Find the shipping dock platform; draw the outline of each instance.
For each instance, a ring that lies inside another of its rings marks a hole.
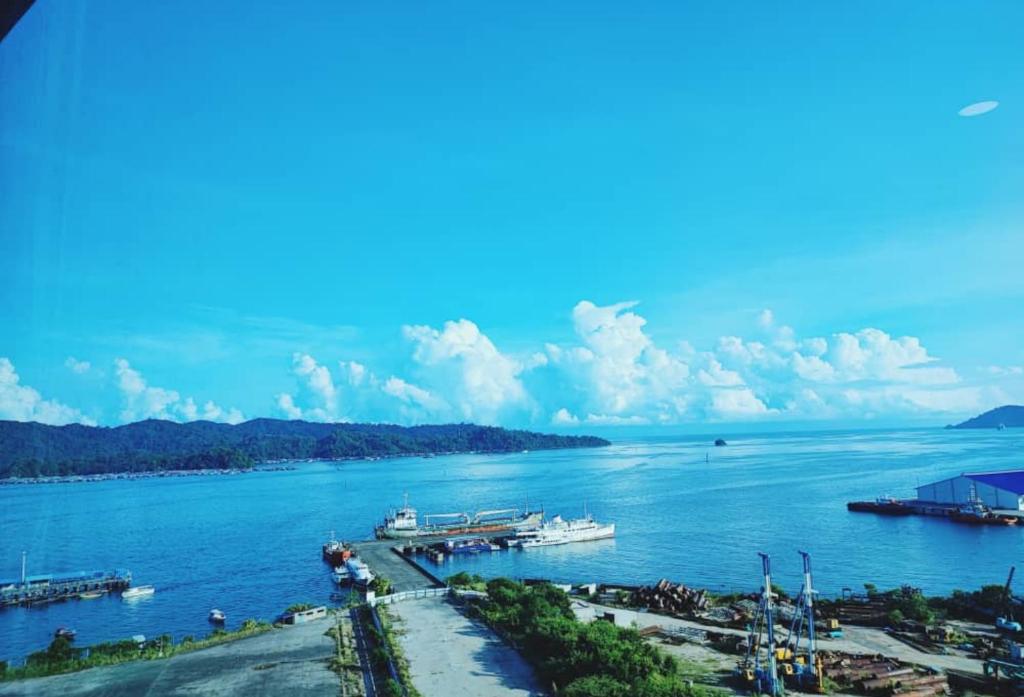
[[[131,586],[131,574],[129,570],[117,569],[112,571],[74,572],[56,574],[24,575],[19,579],[0,579],[0,607],[49,603],[80,597],[84,594],[92,594],[122,590]]]

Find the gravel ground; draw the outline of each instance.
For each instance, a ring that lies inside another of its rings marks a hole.
[[[513,696],[518,697],[537,696],[547,694],[539,689],[531,669],[518,653],[503,643],[490,629],[467,618],[445,600],[440,598],[408,601],[388,606],[388,611],[395,619],[400,645],[409,662],[413,685],[426,697]]]
[[[338,677],[327,669],[327,661],[335,652],[334,640],[323,635],[330,626],[330,620],[320,620],[306,624],[272,631],[266,634],[162,660],[145,661],[93,669],[71,674],[0,684],[0,696],[122,697],[235,696],[287,695],[293,697],[337,695],[341,686]]]

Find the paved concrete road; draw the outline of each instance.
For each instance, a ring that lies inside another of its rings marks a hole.
[[[266,634],[163,660],[140,662],[12,683],[0,683],[0,696],[28,697],[58,695],[62,697],[113,697],[232,696],[287,695],[293,697],[337,695],[340,689],[339,677],[327,669],[327,661],[335,652],[335,641],[323,634],[330,627],[330,620],[323,620],[273,631]]]
[[[486,695],[490,697],[526,697],[546,694],[538,688],[531,669],[521,657],[484,626],[469,620],[443,598],[404,601],[387,607],[387,611],[396,618],[400,644],[409,662],[413,685],[426,697],[464,697]]]

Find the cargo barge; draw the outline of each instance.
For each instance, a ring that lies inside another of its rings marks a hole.
[[[905,516],[914,515],[945,518],[954,522],[971,525],[998,526],[1015,526],[1022,523],[1021,519],[1024,515],[1024,511],[994,510],[978,502],[963,504],[955,504],[914,499],[896,499],[889,497],[880,497],[873,501],[855,501],[847,503],[847,510],[855,512],[865,512],[889,516]]]
[[[506,509],[480,511],[474,514],[462,512],[454,513],[430,514],[424,516],[424,524],[419,524],[416,509],[409,506],[407,497],[403,507],[387,514],[383,522],[375,528],[375,534],[378,539],[391,539],[438,536],[467,535],[508,532],[539,527],[543,519],[543,511],[520,511],[514,508]]]

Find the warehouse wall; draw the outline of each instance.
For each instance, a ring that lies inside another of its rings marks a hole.
[[[979,499],[991,508],[1024,510],[1024,498],[1004,489],[998,489],[990,485],[972,480],[963,476],[960,476],[925,485],[917,488],[917,497],[921,500],[945,503],[967,503],[970,499],[972,482],[974,484]]]

